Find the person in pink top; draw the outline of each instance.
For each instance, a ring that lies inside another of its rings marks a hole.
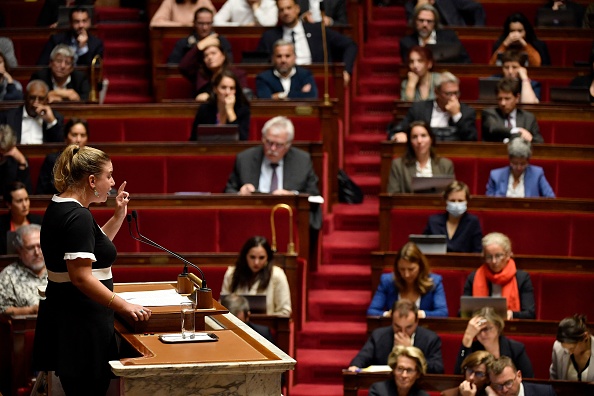
[[[164,0],[152,18],[150,23],[150,27],[160,26],[194,26],[194,13],[200,8],[209,8],[216,14],[216,9],[210,0]]]

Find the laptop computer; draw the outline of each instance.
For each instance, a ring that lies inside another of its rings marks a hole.
[[[250,309],[251,314],[266,314],[266,294],[251,295],[245,294],[240,294],[240,296],[245,297],[249,303]],[[220,294],[220,300],[222,301],[228,294]]]
[[[74,8],[85,8],[88,12],[91,22],[93,25],[94,15],[94,6],[90,5],[79,5],[75,6],[59,6],[58,13],[58,21],[57,28],[65,28],[70,27],[70,11]]]
[[[447,253],[447,244],[446,235],[433,235],[413,234],[409,234],[409,241],[415,243],[420,250],[424,254],[443,254]]]
[[[474,312],[484,307],[490,307],[494,308],[495,312],[505,320],[507,316],[507,302],[505,297],[484,297],[462,296],[460,298],[460,309],[461,317],[466,318],[471,318]]]
[[[256,51],[242,51],[242,59],[241,63],[254,64],[270,64],[270,54],[266,52]]]
[[[499,77],[479,77],[479,100],[487,100],[492,101],[496,100],[496,94],[495,90],[501,78]]]
[[[585,103],[584,104],[590,103],[590,96],[588,87],[574,87],[567,86],[565,87],[550,87],[550,98],[551,102]]]
[[[412,176],[411,187],[413,193],[436,193],[443,192],[448,185],[454,180],[454,175],[439,175],[441,176],[424,177]]]
[[[536,27],[575,27],[575,16],[573,11],[566,9],[558,10],[554,10],[551,8],[539,8],[537,12],[536,19]]]
[[[206,141],[225,142],[233,142],[239,140],[239,129],[238,125],[214,124],[200,124],[197,128],[197,141],[208,142]]]
[[[435,44],[428,44],[427,46],[432,52],[435,62],[440,63],[450,63],[458,61],[459,58],[462,51],[462,47],[461,43],[439,43]]]

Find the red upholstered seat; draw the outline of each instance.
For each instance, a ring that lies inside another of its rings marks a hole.
[[[559,164],[559,169],[557,182],[558,187],[556,191],[559,197],[566,197],[590,199],[594,199],[594,183],[584,181],[591,180],[594,173],[594,162],[590,161],[569,161]]]
[[[321,132],[321,126],[320,119],[316,117],[290,117],[295,126],[295,141],[322,141]],[[261,140],[261,131],[263,126],[271,117],[256,117],[252,116],[250,124],[250,135],[249,140]]]
[[[528,356],[532,364],[534,373],[534,378],[545,379],[549,379],[549,367],[551,363],[552,346],[555,340],[555,334],[550,335],[536,336],[528,336],[510,335],[509,338],[515,340],[524,344]]]
[[[391,234],[390,246],[390,250],[396,251],[406,243],[410,234],[419,234],[423,232],[429,216],[433,214],[440,213],[439,211],[418,209],[393,209],[391,212],[390,230]]]
[[[90,142],[120,142],[125,140],[124,133],[123,123],[121,119],[106,119],[96,118],[98,119],[88,118],[89,132],[89,138]]]
[[[578,313],[585,314],[589,317],[594,317],[594,309],[591,303],[594,299],[594,274],[571,274],[549,273],[542,273],[540,283],[541,287],[540,302],[537,306],[537,318],[545,320],[560,320],[565,317]]]
[[[551,130],[552,138],[550,141],[545,138],[545,141],[558,144],[569,144],[590,145],[594,145],[594,135],[592,131],[594,128],[594,122],[590,121],[572,121],[564,120],[562,121],[549,121]],[[539,122],[542,131],[543,126],[546,122]]]
[[[178,76],[170,76],[166,78],[164,99],[189,99],[193,97],[193,89],[192,85],[189,81],[182,77]]]
[[[592,226],[594,223],[594,214],[577,214],[572,217],[572,232],[571,255],[583,257],[594,257],[594,245],[591,238]]]
[[[460,309],[460,297],[463,293],[464,285],[470,271],[460,270],[449,270],[439,268],[441,269],[433,269],[430,271],[443,277],[443,284],[449,313],[449,317],[457,317]],[[430,264],[431,264],[431,257],[428,256]],[[480,264],[481,263],[477,262],[477,269]]]
[[[34,157],[32,158],[28,158],[29,167],[30,173],[30,178],[32,183],[33,193],[35,192],[41,167],[45,158]]]
[[[471,192],[471,194],[481,194],[480,189],[476,190],[476,180],[477,176],[476,169],[477,158],[457,157],[447,157],[453,161],[455,174],[457,180],[462,181],[468,185]]]
[[[113,241],[119,253],[120,252],[139,252],[139,242],[135,241],[129,234],[128,228],[128,224],[123,224]],[[90,209],[98,225],[102,227],[113,215],[113,208],[97,207],[91,205]]]
[[[138,193],[166,193],[165,163],[165,157],[137,156],[113,156],[111,158],[114,169],[114,178],[116,182],[116,190],[123,181],[128,181],[126,188],[131,194]]]
[[[236,156],[230,155],[228,156],[173,156],[165,159],[166,165],[166,183],[165,190],[168,193],[183,192],[200,192],[223,193],[229,175],[232,171]]]
[[[454,369],[461,344],[462,340],[463,334],[441,333],[439,335],[442,341],[442,356],[444,367],[444,374],[454,374]]]
[[[179,118],[165,117],[163,118],[131,118],[122,120],[124,133],[124,140],[131,142],[161,141],[165,142],[180,141],[187,141],[190,136],[190,132],[193,120],[189,118]]]

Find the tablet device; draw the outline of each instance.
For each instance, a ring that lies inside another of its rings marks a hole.
[[[590,98],[589,91],[588,87],[567,86],[565,87],[550,87],[550,98],[551,102],[581,103],[585,104],[590,103]]]
[[[409,234],[409,241],[415,243],[420,250],[424,254],[443,254],[447,253],[447,242],[446,235],[433,235],[413,234]]]
[[[266,295],[264,294],[251,295],[245,294],[240,294],[240,296],[245,297],[249,303],[250,309],[251,314],[266,314]],[[222,301],[227,294],[220,294],[220,300]]]
[[[499,84],[500,78],[498,77],[480,77],[479,80],[479,100],[483,100],[496,101],[496,89],[498,82]]]
[[[443,192],[448,185],[454,180],[454,175],[442,175],[438,176],[426,177],[412,176],[411,187],[413,193],[436,193]]]
[[[239,129],[238,125],[232,124],[229,125],[225,124],[201,124],[197,126],[197,141],[235,142],[239,140]]]
[[[459,58],[462,51],[462,47],[461,43],[439,43],[435,44],[428,44],[427,47],[431,49],[435,62],[440,63],[452,63],[458,61]]]
[[[573,11],[567,9],[555,10],[551,8],[540,8],[537,10],[536,21],[536,27],[575,27],[575,17]]]
[[[461,317],[466,318],[471,318],[474,312],[484,307],[490,307],[494,308],[495,312],[505,320],[507,317],[507,302],[505,297],[484,297],[462,296],[460,298],[460,309]]]

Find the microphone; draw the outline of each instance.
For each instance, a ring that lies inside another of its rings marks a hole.
[[[198,308],[212,308],[212,291],[207,286],[206,280],[203,272],[198,266],[176,253],[158,244],[142,234],[139,229],[138,222],[138,215],[135,209],[130,216],[130,214],[126,215],[130,236],[135,240],[161,250],[176,258],[184,263],[183,272],[178,276],[177,285],[178,294],[188,294],[192,292],[192,283],[197,284],[199,293],[197,293],[195,300]],[[188,273],[188,265],[194,268],[201,274],[201,279],[190,273]],[[138,236],[135,236],[132,230],[132,219],[134,219],[136,232]],[[189,275],[198,280],[200,282],[192,282]],[[208,294],[208,296],[204,296],[203,294]]]

